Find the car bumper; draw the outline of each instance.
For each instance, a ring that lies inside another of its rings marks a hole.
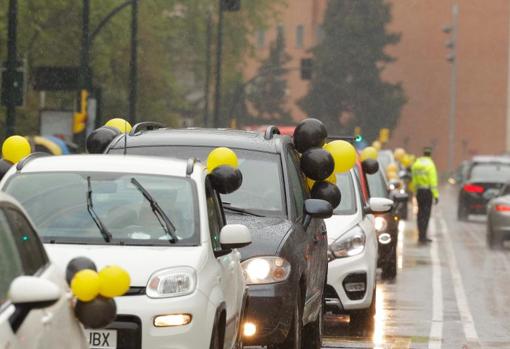
[[[373,291],[375,288],[376,258],[375,251],[365,248],[364,252],[356,256],[336,259],[329,262],[326,296],[326,301],[327,309],[336,312],[348,312],[351,310],[368,309],[372,301]],[[349,284],[365,282],[365,290],[358,292],[348,292],[346,289]]]
[[[136,349],[140,348],[163,349],[186,349],[205,348],[209,347],[216,307],[210,303],[206,296],[198,291],[191,295],[183,297],[159,299],[152,299],[144,295],[136,296],[128,296],[116,298],[118,316],[116,321],[107,328],[118,330],[118,349]],[[169,314],[192,314],[192,320],[190,324],[176,327],[154,327],[154,320],[156,316]]]
[[[459,205],[465,208],[466,211],[470,214],[487,214],[487,206],[489,201],[490,200],[478,195],[476,196],[472,194],[464,194],[459,201]]]
[[[251,337],[244,337],[243,342],[247,345],[264,345],[280,343],[284,341],[287,336],[291,325],[295,299],[295,291],[291,283],[289,280],[279,283],[264,285],[250,285],[248,288],[248,303],[245,314],[245,323],[248,322],[255,324],[257,328],[256,334]]]

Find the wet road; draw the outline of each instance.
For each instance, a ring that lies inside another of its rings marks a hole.
[[[440,203],[434,210],[428,234],[434,240],[432,244],[424,246],[416,244],[417,233],[414,219],[401,224],[398,249],[398,277],[390,282],[379,280],[377,292],[377,313],[373,330],[367,330],[359,336],[349,336],[348,317],[328,317],[326,324],[326,335],[324,348],[501,348],[510,348],[510,248],[500,251],[490,251],[486,244],[485,217],[471,216],[469,222],[458,222],[456,218],[456,189],[444,186]]]

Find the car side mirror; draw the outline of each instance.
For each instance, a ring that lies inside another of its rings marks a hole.
[[[62,297],[62,291],[57,285],[50,281],[39,277],[29,276],[20,276],[12,281],[8,292],[10,302],[18,309],[9,320],[14,331],[18,329],[31,310],[46,308],[56,303]]]
[[[224,250],[229,250],[233,249],[240,248],[250,245],[252,241],[251,236],[250,230],[244,225],[240,224],[229,224],[224,226],[221,230],[220,235],[220,242]]]
[[[333,213],[333,209],[331,205],[328,201],[319,199],[308,199],[304,201],[304,206],[305,218],[303,224],[306,230],[310,224],[312,218],[325,219],[331,217]]]
[[[370,214],[375,214],[386,213],[390,212],[393,209],[394,201],[386,198],[370,198],[367,206],[365,209],[365,213]]]

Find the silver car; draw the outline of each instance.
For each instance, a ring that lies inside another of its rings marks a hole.
[[[504,241],[510,238],[510,183],[506,183],[497,196],[489,201],[487,209],[488,214],[487,221],[487,238],[488,246],[492,249],[503,247]]]

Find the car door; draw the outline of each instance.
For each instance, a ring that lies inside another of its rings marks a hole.
[[[240,309],[238,304],[242,301],[239,297],[241,287],[245,283],[240,283],[237,277],[237,273],[240,261],[239,251],[235,250],[217,257],[217,260],[221,270],[220,272],[219,283],[225,298],[227,316],[225,334],[225,347],[230,348],[237,337],[238,318]],[[217,253],[222,251],[222,247],[220,243],[220,233],[225,223],[224,216],[221,209],[219,196],[213,189],[208,180],[206,180],[206,196],[210,234],[213,251]]]
[[[23,274],[22,264],[14,241],[12,232],[7,220],[4,210],[0,208],[0,348],[20,349],[21,347],[17,337],[12,328],[9,319],[16,309],[7,299],[8,292],[10,285],[15,278]]]
[[[320,305],[322,301],[322,295],[325,284],[327,269],[327,237],[325,224],[323,220],[317,219],[313,219],[307,228],[305,233],[306,237],[305,254],[304,252],[307,265],[307,292],[305,301],[304,318],[315,318],[316,313],[320,310]],[[296,151],[289,146],[286,153],[287,170],[288,172],[291,200],[296,212],[295,222],[303,231],[304,209],[304,201],[310,197],[305,178],[300,170],[298,157]]]

